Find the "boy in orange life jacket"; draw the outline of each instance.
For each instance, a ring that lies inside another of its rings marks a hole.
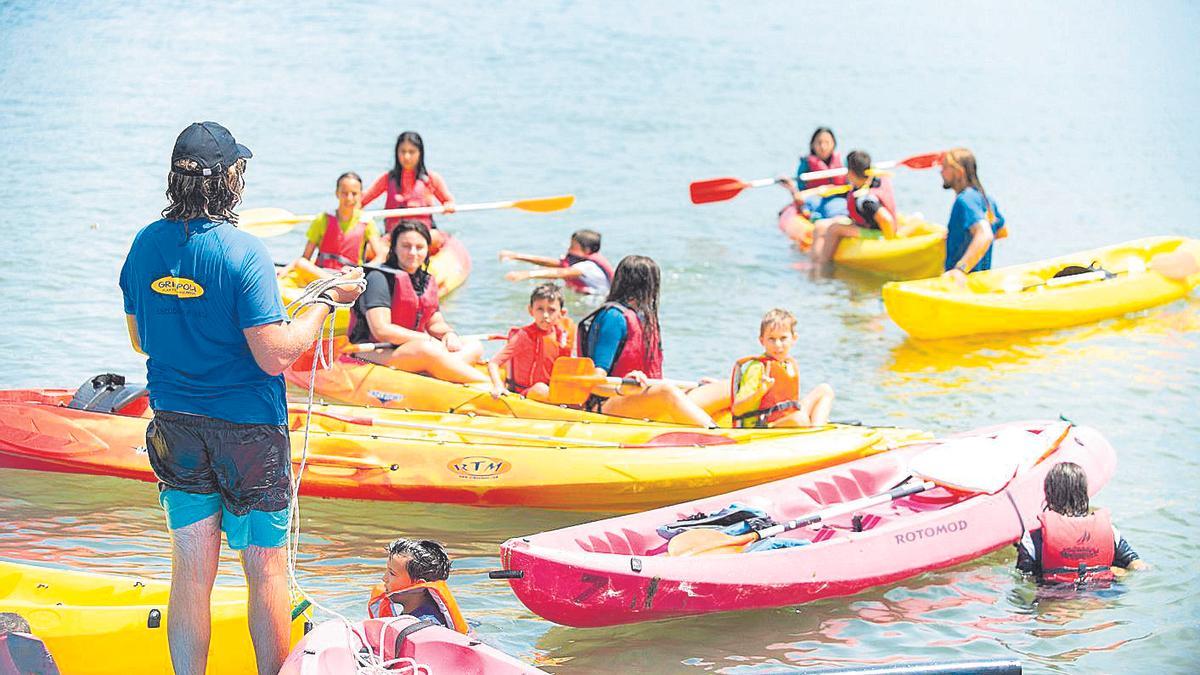
[[[1086,472],[1073,462],[1060,462],[1050,469],[1044,481],[1046,506],[1038,518],[1040,527],[1024,533],[1017,545],[1017,568],[1048,583],[1082,583],[1111,581],[1117,568],[1136,570],[1148,568],[1113,525],[1106,509],[1090,510]]]
[[[468,627],[454,598],[445,582],[450,573],[451,561],[442,545],[432,540],[412,540],[400,538],[387,545],[389,555],[382,581],[373,588],[368,605],[368,614],[372,619],[408,615],[431,621],[462,633],[468,633]]]
[[[498,398],[509,390],[534,400],[546,402],[549,398],[549,381],[555,360],[560,356],[571,356],[574,350],[575,334],[574,323],[565,315],[563,292],[555,283],[538,285],[531,294],[528,310],[534,321],[525,327],[510,329],[507,345],[489,361],[488,368],[492,384],[492,395]],[[506,381],[501,379],[500,370],[506,368],[508,376]]]
[[[561,258],[555,258],[518,253],[506,250],[499,251],[499,261],[515,260],[553,269],[508,272],[504,277],[510,281],[518,281],[528,279],[563,279],[569,288],[581,294],[607,296],[610,290],[614,268],[600,252],[601,244],[601,234],[593,230],[584,229],[573,232],[567,253]]]
[[[828,420],[834,396],[833,388],[824,382],[800,399],[798,364],[789,354],[798,338],[795,328],[797,321],[793,314],[783,309],[772,309],[761,319],[759,340],[764,349],[764,354],[741,359],[735,364],[732,378],[731,411],[735,426],[758,427],[804,426],[825,424]]]

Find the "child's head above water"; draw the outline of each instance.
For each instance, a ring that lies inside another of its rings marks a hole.
[[[589,229],[582,229],[573,233],[571,239],[571,252],[580,255],[589,255],[600,251],[601,245],[601,237],[600,233]]]
[[[451,566],[450,558],[440,543],[430,540],[413,540],[401,538],[390,543],[387,547],[389,555],[383,579],[386,592],[391,593],[408,587],[419,582],[443,581],[448,578]]]
[[[531,294],[528,309],[530,315],[540,330],[549,331],[560,319],[563,313],[564,297],[562,290],[556,283],[545,283],[536,286]]]
[[[1044,490],[1047,509],[1069,517],[1080,517],[1088,515],[1090,507],[1088,493],[1087,475],[1079,465],[1071,462],[1060,462],[1051,468],[1044,481]]]
[[[792,313],[783,309],[777,308],[769,311],[765,314],[760,324],[760,332],[759,339],[767,356],[777,359],[786,358],[797,339],[796,327],[797,319]]]

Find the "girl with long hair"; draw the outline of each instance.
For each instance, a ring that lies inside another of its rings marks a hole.
[[[831,185],[846,185],[847,179],[846,175],[805,180],[802,176],[806,173],[825,170],[845,168],[841,155],[836,151],[837,143],[834,133],[830,128],[821,126],[814,131],[810,139],[809,153],[801,157],[794,178],[782,176],[778,179],[779,184],[791,193],[799,214],[810,220],[826,219],[846,215],[847,211],[845,194],[822,196],[813,189]]]
[[[397,138],[394,149],[392,169],[380,176],[362,196],[362,205],[368,205],[382,194],[386,194],[385,209],[421,207],[442,205],[447,213],[454,213],[454,198],[441,175],[427,169],[423,138],[416,131],[404,131]],[[408,217],[424,224],[433,231],[437,229],[431,215]],[[385,230],[389,233],[400,222],[400,218],[385,219]],[[440,237],[435,237],[435,248],[440,245]]]

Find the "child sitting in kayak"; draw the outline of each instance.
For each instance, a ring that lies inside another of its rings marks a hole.
[[[1113,525],[1107,509],[1090,509],[1086,474],[1080,466],[1071,462],[1060,462],[1051,468],[1044,481],[1045,505],[1043,512],[1038,516],[1039,526],[1031,531],[1026,531],[1017,545],[1017,568],[1047,583],[1104,584],[1115,578],[1115,569],[1138,570],[1148,567]]]
[[[845,185],[847,180],[845,175],[822,178],[804,179],[805,175],[814,172],[841,169],[845,168],[841,156],[836,151],[836,139],[832,130],[827,127],[818,127],[813,133],[810,139],[810,153],[801,158],[794,178],[783,176],[778,179],[779,184],[788,189],[796,203],[798,213],[810,220],[818,220],[847,215],[845,194],[821,195],[820,187]]]
[[[382,618],[406,615],[430,621],[465,634],[469,630],[455,599],[446,584],[451,568],[450,558],[440,543],[430,540],[413,540],[401,538],[390,543],[386,548],[389,554],[382,581],[373,588],[368,605],[369,618]]]
[[[305,283],[319,277],[329,277],[339,273],[343,267],[356,267],[368,262],[381,265],[388,253],[375,222],[361,216],[362,179],[356,172],[345,172],[337,179],[335,193],[339,203],[335,212],[319,214],[308,227],[306,246],[301,256],[280,271],[281,276],[297,269],[307,279]]]
[[[789,354],[797,339],[795,315],[786,310],[773,308],[761,319],[759,340],[764,349],[764,354],[740,359],[735,365],[731,382],[733,387],[731,409],[735,426],[770,427],[819,425],[827,423],[834,398],[834,390],[824,382],[800,399],[798,364]]]
[[[897,237],[896,205],[889,177],[872,175],[870,154],[861,150],[854,150],[847,157],[847,178],[852,190],[846,197],[847,215],[814,222],[812,253],[817,262],[828,262],[832,259],[842,238],[891,239]]]
[[[507,344],[489,361],[488,368],[492,384],[492,395],[497,399],[509,390],[538,401],[548,401],[550,376],[556,359],[561,356],[572,356],[575,344],[575,326],[565,314],[563,293],[555,283],[538,285],[531,294],[528,311],[534,321],[526,326],[510,330]],[[500,368],[506,368],[507,380],[501,378]]]
[[[569,288],[583,294],[607,295],[610,289],[613,272],[612,266],[600,252],[601,244],[601,234],[593,230],[583,229],[573,233],[566,254],[560,259],[502,250],[499,254],[500,261],[514,260],[531,263],[550,269],[526,271],[513,271],[506,274],[505,278],[510,281],[518,281],[528,279],[563,279]]]
[[[444,180],[440,174],[426,169],[423,140],[419,133],[412,131],[404,131],[397,138],[393,156],[394,164],[392,169],[379,177],[362,196],[362,205],[368,205],[381,195],[386,195],[384,209],[414,208],[440,205],[447,214],[455,212],[455,201]],[[436,224],[431,215],[405,216],[423,223],[433,232],[434,252],[441,248],[445,235],[437,231]],[[401,221],[399,217],[385,219],[385,233],[389,233]]]

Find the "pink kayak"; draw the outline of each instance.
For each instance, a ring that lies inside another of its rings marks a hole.
[[[1044,505],[1044,476],[1056,462],[1074,461],[1086,471],[1093,494],[1113,476],[1116,463],[1114,449],[1096,430],[1056,421],[1013,423],[917,444],[807,474],[678,505],[508,540],[501,547],[501,561],[514,592],[529,609],[548,620],[571,626],[603,626],[714,612],[795,605],[831,596],[842,596],[976,558],[1016,542]],[[822,519],[758,543],[799,544],[795,547],[737,552],[710,551],[693,555],[672,555],[660,527],[726,509],[735,503],[764,512],[778,523],[820,515]]]
[[[283,665],[279,675],[337,675],[386,670],[410,674],[451,673],[462,675],[528,675],[546,672],[523,663],[468,636],[432,623],[408,615],[385,619],[373,619],[351,624],[338,620],[327,621],[317,626],[298,643]]]

